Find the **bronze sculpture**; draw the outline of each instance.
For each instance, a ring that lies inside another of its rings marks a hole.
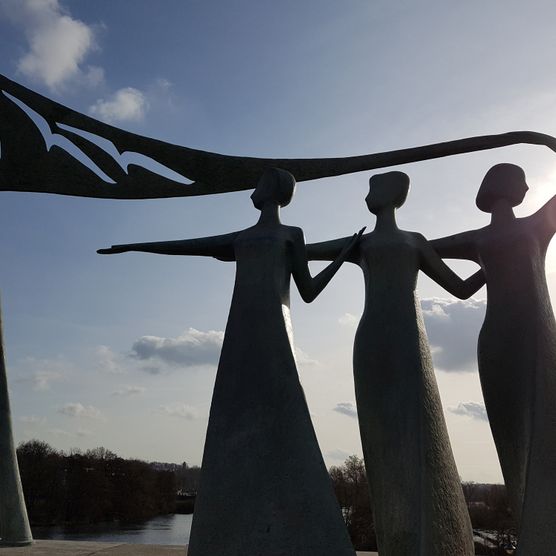
[[[366,199],[368,210],[376,215],[376,228],[364,236],[347,260],[361,267],[365,281],[365,308],[355,336],[353,362],[356,398],[363,451],[368,476],[380,554],[386,556],[438,556],[453,555],[470,556],[474,554],[472,530],[445,424],[419,302],[415,289],[419,269],[457,297],[468,298],[484,284],[481,270],[464,282],[448,268],[421,234],[400,230],[396,225],[395,212],[405,201],[409,188],[409,176],[400,172],[391,172],[370,178],[370,191]],[[329,260],[336,257],[346,239],[342,239],[307,245],[310,260]]]
[[[22,546],[31,544],[33,540],[25,505],[11,425],[11,418],[2,329],[2,320],[0,314],[0,502],[0,546]]]
[[[553,522],[556,511],[554,488],[556,484],[556,325],[546,282],[544,264],[547,248],[556,230],[556,195],[534,214],[524,218],[516,218],[512,208],[522,202],[528,188],[523,170],[512,164],[498,164],[487,172],[477,196],[476,203],[479,209],[491,214],[491,223],[483,228],[435,240],[431,243],[443,258],[469,259],[480,264],[486,276],[487,292],[487,313],[479,336],[478,353],[479,373],[488,416],[498,453],[512,508],[519,525],[518,553],[524,555],[550,554],[556,545],[556,529]]]
[[[520,143],[545,145],[556,151],[556,140],[548,135],[525,131],[477,137],[375,154],[342,158],[312,159],[268,159],[230,156],[191,149],[136,135],[100,122],[48,99],[0,75],[0,190],[27,191],[119,199],[139,199],[210,194],[254,188],[257,178],[269,167],[279,167],[291,172],[301,181],[505,146]],[[0,444],[11,445],[11,426],[3,429]],[[220,246],[208,245],[218,257]],[[10,462],[15,457],[12,445]],[[14,473],[13,465],[5,474]],[[534,529],[526,529],[524,517],[522,531]],[[524,510],[524,516],[535,514]]]
[[[123,245],[98,251],[103,254],[137,251],[177,255],[203,255],[236,262],[236,278],[232,302],[216,379],[202,465],[201,486],[197,497],[188,554],[192,556],[280,554],[319,554],[333,556],[354,556],[353,550],[320,452],[296,369],[289,313],[289,289],[292,276],[305,302],[311,302],[327,284],[358,241],[358,235],[347,240],[334,262],[313,278],[309,274],[302,229],[280,224],[279,209],[289,203],[294,191],[295,179],[287,172],[273,168],[263,175],[252,196],[253,204],[261,213],[258,223],[243,231],[203,239]]]

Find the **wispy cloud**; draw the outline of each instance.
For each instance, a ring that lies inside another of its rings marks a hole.
[[[324,454],[326,458],[333,460],[340,461],[344,461],[352,454],[343,450],[339,449],[334,449],[328,451]]]
[[[24,384],[29,384],[35,391],[45,391],[50,390],[52,383],[62,380],[63,376],[63,373],[59,371],[49,370],[40,370],[34,372],[29,376],[17,379],[16,382]],[[49,365],[53,362],[41,361],[28,358],[25,362],[26,365]]]
[[[353,328],[353,329],[357,327],[360,317],[348,312],[343,315],[338,319],[338,323],[342,326],[349,328]]]
[[[62,373],[57,371],[38,371],[31,376],[31,381],[35,390],[49,390],[52,382],[58,381],[62,379]]]
[[[173,404],[163,405],[159,407],[156,413],[170,416],[182,418],[188,420],[192,420],[197,418],[198,414],[197,410],[193,407],[189,406],[185,404]]]
[[[108,123],[125,122],[135,122],[143,120],[149,107],[149,103],[145,93],[135,88],[127,87],[118,90],[109,97],[97,100],[88,110],[94,116]]]
[[[30,425],[43,425],[47,422],[45,417],[39,417],[34,415],[30,415],[28,416],[23,416],[19,417],[19,420],[23,423]]]
[[[193,328],[189,329],[179,336],[174,338],[166,338],[154,336],[144,336],[135,341],[132,347],[132,356],[143,361],[160,361],[169,365],[189,367],[207,365],[216,365],[219,357],[224,335],[223,331],[212,331],[203,332]]]
[[[117,390],[113,391],[111,395],[117,397],[129,397],[142,394],[146,391],[146,387],[136,386],[125,386]]]
[[[334,411],[348,416],[352,418],[357,418],[357,409],[354,403],[350,402],[340,402],[334,407]]]
[[[63,429],[55,428],[48,430],[48,433],[58,436],[69,437],[73,436],[73,433],[70,432]]]
[[[63,429],[57,428],[53,428],[46,431],[52,435],[70,438],[81,437],[81,438],[86,437],[92,436],[95,434],[91,431],[86,429],[79,429],[74,432]]]
[[[116,353],[109,347],[104,345],[99,345],[95,350],[96,364],[98,369],[104,372],[112,374],[119,374],[127,372],[123,367],[122,362],[122,357]]]
[[[468,417],[472,419],[483,421],[488,421],[488,418],[484,404],[477,402],[470,401],[460,403],[456,406],[449,407],[447,410],[456,415],[464,416]]]
[[[295,354],[298,365],[303,366],[317,366],[320,364],[318,360],[315,359],[310,356],[304,351],[297,347],[295,349]]]
[[[56,0],[0,0],[0,16],[9,21],[24,33],[27,43],[27,51],[18,59],[17,68],[19,72],[29,78],[43,83],[53,90],[73,79],[77,78],[88,81],[92,84],[97,84],[103,80],[103,70],[97,67],[82,67],[87,55],[96,48],[94,27],[72,17],[67,9]]]
[[[73,403],[68,403],[58,409],[58,413],[74,418],[101,419],[103,418],[101,411],[97,408],[91,405],[86,406],[80,403],[76,402],[71,402]]]

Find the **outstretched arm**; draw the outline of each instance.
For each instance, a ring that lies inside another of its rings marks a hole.
[[[485,283],[485,277],[482,270],[478,271],[466,280],[462,279],[449,268],[442,260],[431,244],[434,242],[428,242],[425,238],[421,236],[420,255],[421,253],[421,269],[432,279],[453,295],[461,299],[467,299],[479,290]]]
[[[302,232],[299,228],[296,232],[293,244],[293,268],[292,273],[297,286],[303,300],[308,303],[312,302],[326,286],[335,274],[342,264],[348,258],[355,248],[365,228],[362,228],[359,232],[351,237],[344,240],[334,240],[343,243],[342,247],[330,265],[329,265],[313,278],[310,273],[308,266],[307,250]]]
[[[535,216],[539,219],[539,222],[544,234],[548,239],[548,242],[556,232],[556,194],[542,207],[537,212]]]
[[[103,254],[114,254],[135,251],[171,255],[186,255],[209,256],[224,260],[231,261],[235,260],[233,242],[239,232],[229,233],[231,234],[184,240],[114,245],[110,248],[106,249],[99,249],[96,253]]]
[[[433,240],[428,242],[441,258],[460,259],[467,259],[478,263],[479,259],[475,241],[476,235],[476,231],[469,231]]]
[[[342,251],[346,244],[351,238],[349,237],[343,238],[316,243],[306,245],[307,260],[324,260],[333,261]],[[357,248],[354,248],[349,254],[346,260],[349,262],[355,262],[355,259]]]

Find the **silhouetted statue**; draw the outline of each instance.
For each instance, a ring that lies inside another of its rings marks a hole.
[[[474,551],[471,525],[446,428],[416,287],[417,277],[420,270],[457,297],[468,298],[485,283],[481,271],[464,281],[451,271],[421,234],[400,230],[395,222],[395,210],[404,204],[409,188],[409,177],[402,172],[391,172],[370,178],[370,191],[366,199],[368,209],[377,216],[375,230],[363,236],[347,260],[361,266],[365,281],[365,308],[356,333],[353,357],[355,388],[362,445],[371,493],[380,556],[472,556]],[[309,259],[329,260],[338,256],[346,239],[307,245]]]
[[[487,290],[487,312],[479,337],[478,354],[479,372],[487,411],[514,515],[519,523],[519,554],[526,556],[549,555],[556,549],[556,326],[545,277],[545,256],[550,241],[556,230],[556,195],[532,216],[516,219],[512,208],[522,202],[528,188],[523,170],[512,164],[500,164],[491,168],[485,176],[475,201],[480,210],[491,213],[491,222],[487,227],[432,241],[433,245],[441,257],[473,260],[480,264],[486,276]]]
[[[282,170],[275,169],[265,172],[251,198],[261,215],[256,225],[242,231],[203,239],[122,245],[98,251],[103,254],[140,251],[164,254],[209,256],[237,262],[234,292],[216,379],[203,458],[200,490],[196,501],[188,555],[193,556],[249,556],[298,555],[355,556],[320,452],[296,369],[289,312],[290,280],[292,275],[304,301],[311,302],[328,283],[358,241],[356,236],[344,242],[334,262],[313,279],[309,273],[303,232],[300,228],[282,225],[279,218],[280,207],[288,204],[294,192],[295,181],[292,175]]]
[[[21,546],[31,544],[33,540],[27,514],[19,472],[16,452],[13,437],[8,388],[2,330],[2,321],[0,316],[0,546]]]

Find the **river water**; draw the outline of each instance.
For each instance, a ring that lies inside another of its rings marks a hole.
[[[192,514],[171,514],[157,517],[142,523],[126,524],[106,523],[77,527],[32,527],[34,539],[70,540],[81,541],[113,542],[139,544],[186,545],[189,540],[192,518]]]

